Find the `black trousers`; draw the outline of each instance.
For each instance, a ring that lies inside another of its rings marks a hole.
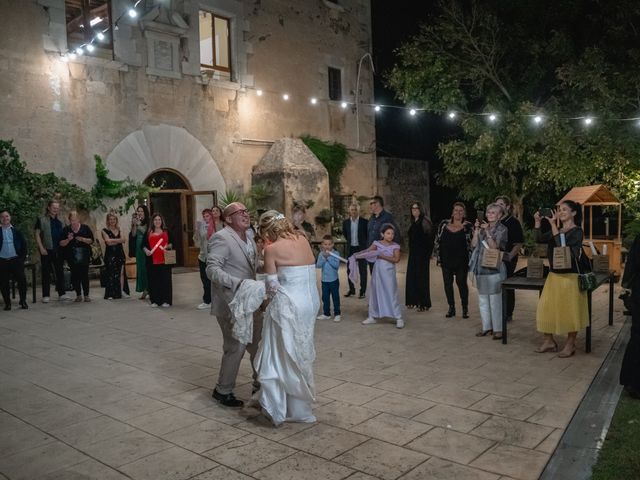
[[[27,285],[24,270],[24,259],[17,257],[10,259],[0,259],[0,289],[5,305],[11,305],[10,288],[10,278],[13,277],[17,281],[18,285],[20,303],[26,302]]]
[[[61,251],[47,250],[48,254],[46,255],[41,255],[42,293],[43,297],[50,297],[50,282],[51,274],[55,273],[55,284],[58,295],[64,295],[65,291],[64,278],[64,273],[63,269],[64,259]]]
[[[211,283],[210,279],[206,276],[206,263],[199,260],[199,266],[200,276],[203,286],[203,303],[207,304],[211,304]]]
[[[512,317],[515,306],[515,289],[507,289],[505,293],[506,297],[506,317]],[[517,256],[509,262],[505,262],[507,273],[507,278],[513,276],[515,269],[517,265],[518,258]]]
[[[72,284],[77,296],[84,294],[85,298],[89,296],[89,277],[88,279],[89,265],[87,264],[80,264],[76,265],[70,265],[71,277]]]
[[[170,305],[172,304],[172,269],[170,265],[160,264],[149,264],[148,269],[149,295],[151,303],[159,305],[166,303]]]
[[[455,269],[450,269],[442,266],[442,271],[445,293],[447,300],[449,306],[455,307],[453,284],[454,276],[460,294],[462,306],[464,308],[468,306],[468,301],[469,291],[467,283],[467,279],[468,269],[467,265],[463,265]]]
[[[360,290],[359,294],[364,295],[366,291],[367,283],[367,261],[363,259],[361,260],[357,260],[357,262],[360,278]],[[363,250],[365,248],[358,246],[348,246],[348,257],[354,254]],[[355,293],[355,285],[348,279],[349,292]],[[347,263],[347,277],[350,271]]]

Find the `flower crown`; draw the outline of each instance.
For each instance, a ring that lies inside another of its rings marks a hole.
[[[275,218],[273,219],[277,220],[281,220],[285,219],[285,216],[281,213],[279,213],[273,217]]]

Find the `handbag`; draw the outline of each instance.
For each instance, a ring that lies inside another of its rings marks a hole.
[[[174,250],[164,250],[164,264],[167,265],[172,265],[176,264],[176,251]]]
[[[597,283],[595,274],[591,271],[586,271],[590,269],[590,264],[588,263],[588,259],[584,253],[584,252],[581,248],[580,254],[580,258],[576,259],[576,263],[578,271],[578,284],[581,291],[591,292],[597,287]]]

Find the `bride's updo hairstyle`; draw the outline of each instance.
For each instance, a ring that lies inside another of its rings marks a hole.
[[[260,216],[258,227],[261,237],[262,237],[270,242],[275,242],[278,238],[297,237],[300,233],[295,230],[293,225],[289,219],[279,212],[275,210],[268,210]]]

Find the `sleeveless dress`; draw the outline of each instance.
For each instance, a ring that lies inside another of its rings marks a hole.
[[[277,272],[280,285],[265,312],[261,342],[254,362],[261,388],[256,395],[261,405],[276,426],[286,421],[299,422],[314,422],[315,418],[312,413],[312,406],[315,396],[315,390],[312,365],[315,358],[314,337],[315,320],[320,304],[316,281],[315,263],[311,265],[279,267]]]
[[[122,289],[120,279],[121,273],[126,260],[122,243],[114,245],[106,245],[104,256],[105,272],[104,280],[105,286],[105,290],[104,299],[112,298],[117,299],[122,298]],[[121,231],[116,235],[108,228],[104,228],[103,231],[110,239],[120,239]],[[126,285],[126,277],[125,279],[125,287]]]

